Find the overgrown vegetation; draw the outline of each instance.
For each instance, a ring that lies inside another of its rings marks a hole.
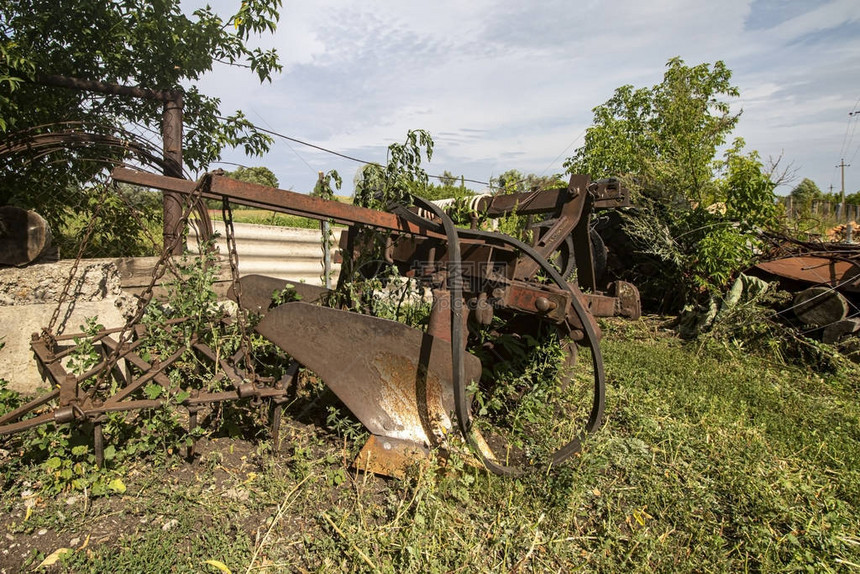
[[[195,332],[220,356],[231,356],[243,343],[254,350],[254,368],[278,379],[288,358],[264,341],[243,338],[237,321],[225,324],[211,288],[215,267],[207,250],[200,259],[181,261],[165,305],[152,305],[142,319],[151,334],[138,352],[148,360],[179,354],[165,385],[148,383],[139,398],[164,399],[163,406],[131,415],[113,413],[101,421],[107,444],[104,466],[96,466],[91,426],[43,426],[1,441],[4,529],[11,546],[0,558],[0,568],[34,568],[50,554],[70,571],[198,571],[203,570],[447,572],[465,568],[477,571],[842,571],[860,567],[860,412],[855,401],[857,369],[826,348],[782,329],[762,309],[765,295],[726,309],[696,343],[684,343],[652,321],[604,323],[604,353],[610,387],[605,428],[587,441],[583,454],[558,468],[502,479],[475,468],[466,449],[452,436],[445,452],[416,463],[405,480],[385,480],[347,470],[367,431],[307,372],[287,409],[293,416],[274,445],[256,405],[230,404],[208,410],[202,424],[189,432],[180,404],[195,390],[219,391],[226,384],[215,365],[200,360],[187,346]],[[755,152],[745,152],[739,139],[719,160],[715,155],[737,121],[724,98],[739,95],[724,64],[689,66],[673,58],[662,83],[650,89],[620,88],[609,102],[598,107],[584,147],[565,165],[571,173],[622,177],[636,190],[637,211],[626,214],[626,228],[643,259],[634,282],[662,310],[678,310],[684,302],[714,308],[756,248],[755,231],[775,224],[772,179]],[[484,358],[485,373],[473,387],[477,424],[489,439],[502,438],[512,462],[528,466],[577,434],[589,410],[591,374],[587,355],[570,372],[558,334],[496,319],[490,327],[471,331],[471,348]],[[411,195],[465,198],[471,193],[450,174],[434,187],[420,165],[432,157],[433,141],[428,132],[410,131],[404,144],[390,145],[387,165],[368,165],[356,178],[356,204],[384,208]],[[378,251],[368,249],[368,260],[348,262],[336,302],[353,310],[423,328],[430,312],[422,289],[383,265]],[[198,22],[221,26],[207,31],[230,62],[247,59],[263,80],[278,66],[274,54],[245,49],[249,33],[274,29],[278,7],[246,2],[232,21],[238,37],[225,38],[225,25],[206,9],[195,14]],[[246,123],[210,125],[217,105],[191,92],[201,129],[190,138],[197,145],[216,134],[218,144],[192,148],[191,163],[217,156],[221,143],[245,143],[253,153],[266,147],[261,134],[243,134]],[[0,49],[16,70],[0,70],[0,85],[12,92],[23,85],[12,73],[35,71],[4,37]],[[99,360],[90,338],[99,328],[95,320],[87,324],[69,368],[83,373]],[[535,178],[511,171],[494,182],[506,194],[558,184],[557,178]],[[321,178],[316,194],[331,198],[341,179],[332,171]],[[0,382],[0,415],[23,401]],[[96,201],[108,223],[126,217],[109,202]],[[272,185],[268,173],[247,170],[235,176]],[[520,236],[525,224],[514,213],[501,227]],[[188,24],[171,3],[162,8],[173,24]],[[212,62],[205,57],[194,67],[167,75],[197,74]],[[196,440],[199,458],[185,462],[180,455]],[[2,95],[1,104],[17,111],[15,100]],[[277,293],[278,302],[293,300],[296,293]],[[110,18],[110,6],[94,15]],[[110,232],[95,231],[109,243]]]
[[[7,477],[25,468],[38,468],[41,472],[40,486],[44,493],[53,495],[68,491],[86,492],[91,496],[101,496],[111,491],[124,492],[122,480],[127,471],[125,465],[131,459],[143,457],[162,464],[208,432],[219,433],[256,432],[254,414],[233,406],[217,407],[209,411],[210,429],[198,427],[189,431],[184,424],[184,410],[178,406],[196,390],[216,392],[224,389],[225,381],[219,366],[200,360],[189,345],[193,335],[220,356],[231,356],[243,342],[236,322],[223,324],[224,313],[217,302],[213,287],[218,270],[214,253],[204,247],[201,255],[193,258],[185,257],[176,263],[177,276],[165,283],[167,297],[164,304],[153,303],[147,307],[140,323],[147,327],[147,335],[136,351],[146,361],[159,361],[178,353],[179,357],[167,373],[171,385],[165,386],[152,381],[142,387],[139,398],[164,400],[162,407],[131,413],[108,413],[101,427],[107,444],[104,467],[97,467],[93,444],[92,424],[52,427],[40,426],[25,434],[19,446],[18,456],[5,467]],[[81,326],[82,335],[75,338],[76,347],[69,359],[67,368],[76,375],[87,372],[104,358],[91,340],[102,327],[92,318]],[[102,380],[95,375],[79,384],[84,392],[98,385],[109,385],[109,393],[115,392],[121,383],[112,377]],[[246,342],[261,349],[261,354],[279,354],[261,339]],[[9,405],[21,403],[21,399],[5,390],[3,397]],[[271,375],[281,376],[276,363],[268,366]]]
[[[326,571],[445,572],[467,565],[473,570],[694,571],[780,570],[841,571],[860,563],[859,461],[860,413],[854,399],[856,368],[834,357],[826,372],[786,364],[785,347],[769,346],[767,324],[757,322],[754,307],[738,306],[697,343],[683,343],[651,321],[604,323],[604,354],[610,386],[606,426],[587,441],[584,453],[558,468],[513,479],[494,477],[470,465],[467,451],[453,438],[445,457],[417,462],[405,481],[354,474],[347,466],[366,438],[365,429],[310,376],[287,410],[291,414],[278,445],[271,444],[258,410],[235,404],[216,410],[189,436],[178,407],[189,387],[216,390],[218,376],[188,353],[170,373],[171,388],[152,384],[142,390],[146,398],[170,398],[162,408],[132,416],[113,414],[104,422],[106,465],[96,468],[89,427],[39,427],[23,435],[2,439],[2,510],[13,553],[0,557],[0,563],[14,569],[36,566],[56,549],[66,549],[58,560],[71,571],[199,571],[207,568]],[[487,437],[503,436],[515,464],[537,460],[577,432],[590,405],[588,356],[581,356],[570,378],[564,375],[563,351],[555,334],[497,321],[486,330],[473,332],[473,345],[487,354],[485,377],[475,387],[478,424]],[[180,277],[168,287],[168,306],[153,306],[144,318],[153,336],[141,352],[151,359],[181,350],[191,331],[208,333],[207,342],[226,356],[240,343],[236,330],[224,329],[210,288],[215,266],[205,257],[179,263]],[[414,282],[371,274],[349,284],[347,302],[360,311],[423,328],[430,309]],[[279,377],[286,357],[256,340],[257,367]],[[93,364],[92,350],[85,343],[74,360],[83,371]],[[180,456],[191,439],[198,441],[199,459],[188,463]],[[1,392],[0,413],[21,403],[16,393]],[[170,318],[191,315],[191,324],[170,325]]]
[[[434,142],[429,133],[424,130],[409,130],[404,144],[394,143],[389,146],[386,165],[367,164],[357,173],[355,182],[354,204],[379,209],[387,209],[390,204],[397,202],[407,202],[408,195],[419,194],[427,187],[429,180],[428,176],[421,166],[423,156],[429,162],[432,157]]]
[[[606,364],[610,382],[606,427],[588,441],[582,456],[548,473],[507,480],[476,470],[455,454],[444,468],[432,460],[416,466],[408,480],[384,480],[344,470],[358,440],[344,423],[332,418],[335,430],[289,422],[279,451],[228,438],[201,442],[201,460],[190,464],[178,459],[124,459],[124,495],[87,499],[68,491],[55,498],[42,489],[43,469],[4,462],[3,509],[11,553],[0,558],[2,565],[34,566],[60,546],[70,549],[59,559],[70,571],[203,571],[215,560],[237,573],[250,568],[265,571],[317,571],[444,572],[463,567],[482,572],[506,570],[616,572],[849,571],[860,563],[860,466],[860,412],[854,399],[856,371],[841,370],[826,375],[784,364],[731,346],[683,343],[651,321],[603,323]]]
[[[679,58],[670,59],[662,82],[650,88],[620,87],[609,101],[594,109],[594,124],[586,133],[585,144],[564,164],[570,173],[585,173],[595,177],[620,176],[635,193],[633,204],[638,208],[625,214],[625,223],[636,252],[644,256],[625,259],[628,276],[641,290],[644,304],[658,312],[678,312],[685,303],[702,304],[709,297],[722,294],[739,272],[749,265],[758,242],[754,231],[778,224],[773,192],[775,185],[769,170],[764,167],[756,152],[745,152],[740,138],[719,159],[716,155],[738,121],[738,114],[731,113],[728,99],[740,95],[731,82],[731,71],[721,62],[688,66]]]

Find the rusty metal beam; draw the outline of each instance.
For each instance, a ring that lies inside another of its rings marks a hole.
[[[591,247],[588,229],[588,222],[591,204],[591,199],[587,189],[591,179],[587,176],[575,176],[571,176],[568,197],[573,198],[563,204],[557,212],[557,220],[543,236],[534,245],[535,250],[542,258],[547,258],[558,249],[568,236],[574,233],[574,248],[580,287],[594,290],[596,282],[594,276],[593,263],[591,259]],[[528,280],[538,271],[539,265],[533,258],[523,256],[517,263],[517,279]]]
[[[571,191],[565,187],[534,192],[519,193],[507,195],[499,195],[483,199],[478,202],[477,211],[484,213],[489,217],[499,217],[507,215],[515,211],[517,215],[528,215],[543,214],[559,210],[567,202],[572,198]]]
[[[223,176],[213,175],[210,190],[201,195],[206,198],[215,199],[226,197],[240,204],[301,216],[321,221],[329,219],[346,225],[359,224],[374,228],[426,236],[441,236],[423,230],[418,226],[389,213],[314,197],[294,192],[236,180]],[[185,194],[192,193],[196,185],[193,181],[156,175],[120,167],[113,170],[112,177],[116,181]]]

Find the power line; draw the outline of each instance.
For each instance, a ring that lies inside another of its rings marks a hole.
[[[858,144],[858,145],[854,152],[849,160],[849,162],[853,162],[854,160],[857,156],[858,152],[860,152],[860,144]]]
[[[587,128],[585,128],[576,136],[564,150],[555,157],[552,161],[543,171],[540,175],[544,175],[555,163],[560,158],[585,134]]]
[[[849,117],[855,118],[853,122],[849,118],[849,125],[851,128],[851,132],[847,139],[847,142],[845,142],[843,148],[843,152],[840,156],[844,157],[845,153],[851,146],[853,142],[854,136],[856,132],[858,122],[857,119],[860,118],[860,111],[854,111],[849,113]],[[846,128],[846,135],[848,130]]]
[[[261,132],[309,147],[346,159],[363,164],[367,164],[380,165],[376,162],[368,161],[341,153],[330,149],[279,133],[273,130],[263,128],[254,124],[251,124],[253,128]]]
[[[849,119],[846,128],[840,153],[840,157],[844,157],[846,149],[851,146],[850,145],[851,140],[853,140],[854,130],[851,131],[851,135],[849,138],[849,130],[852,126],[852,122],[851,118],[858,115],[857,105],[860,105],[860,98],[859,98],[852,107],[852,111],[848,112]],[[854,127],[856,130],[856,122],[854,122]]]
[[[848,162],[853,162],[857,155],[858,151],[860,151],[860,145],[859,143],[854,152]],[[855,110],[849,113],[849,116],[855,117],[860,117],[860,110],[855,109]],[[856,131],[857,123],[855,120],[854,125],[854,130],[852,130],[852,134],[851,139],[853,140],[854,131]],[[857,101],[860,102],[860,100]],[[849,145],[850,148],[850,142]]]
[[[250,169],[250,167],[246,165],[239,163],[221,160],[217,160],[210,163],[229,165],[240,167],[246,169]]]
[[[286,144],[287,146],[293,154],[301,160],[308,168],[311,172],[316,173],[317,171],[291,146],[287,142]],[[265,118],[254,109],[252,107],[252,111],[265,123],[269,126],[269,125]]]
[[[856,119],[860,117],[860,110],[858,110],[858,105],[860,105],[860,99],[859,97],[852,107],[852,111],[848,112],[849,117],[847,122],[840,153],[840,157],[843,158],[841,163],[844,163],[844,158],[848,149],[853,141],[854,134],[856,130],[857,123]],[[831,177],[831,187],[836,177],[837,171],[840,167],[838,164],[833,170]],[[853,156],[849,161],[849,162],[853,160]]]
[[[266,129],[249,122],[253,128],[261,132],[292,142],[319,150],[323,152],[366,165],[376,165],[382,167],[378,162],[369,161],[351,156],[314,144],[280,133],[270,129]],[[467,182],[490,186],[489,182],[482,181],[468,178],[457,178]],[[440,179],[445,176],[435,175],[427,175],[432,178]],[[219,119],[227,119],[220,116]]]

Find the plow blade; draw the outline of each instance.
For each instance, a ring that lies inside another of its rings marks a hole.
[[[281,291],[289,286],[295,291],[297,299],[309,303],[318,303],[331,291],[323,287],[261,275],[248,275],[238,280],[238,289],[241,293],[241,307],[260,315],[265,315],[272,305],[273,293]],[[228,295],[234,302],[238,300],[236,286],[230,288]]]
[[[421,451],[441,444],[444,437],[453,427],[450,415],[454,410],[451,346],[449,342],[394,321],[294,301],[270,310],[255,329],[300,363],[318,375],[375,437],[367,444],[377,450],[376,457],[381,465],[387,453],[410,451]],[[473,355],[465,354],[466,380],[477,381],[481,373],[481,362]],[[396,473],[376,467],[368,470],[391,475]]]

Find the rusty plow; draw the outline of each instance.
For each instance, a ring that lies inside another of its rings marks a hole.
[[[99,353],[99,363],[86,373],[71,375],[62,359],[72,353],[71,336],[54,337],[48,329],[31,344],[44,375],[51,380],[54,391],[0,418],[0,436],[41,424],[91,423],[98,457],[104,450],[100,424],[109,412],[156,408],[169,400],[188,410],[189,428],[197,426],[197,413],[203,406],[226,401],[270,402],[275,443],[285,402],[302,366],[319,377],[372,435],[353,463],[357,469],[401,477],[412,463],[434,451],[450,454],[463,443],[470,447],[464,458],[506,476],[557,465],[581,451],[584,438],[601,427],[604,412],[605,378],[596,316],[639,317],[638,290],[627,282],[606,283],[595,269],[595,256],[605,256],[588,225],[592,210],[628,205],[628,192],[612,179],[593,183],[587,176],[573,176],[567,187],[521,194],[475,197],[471,229],[456,226],[444,207],[415,197],[413,206],[392,206],[389,211],[373,210],[208,174],[197,183],[118,167],[113,173],[114,180],[184,195],[192,206],[205,199],[221,200],[346,225],[340,244],[343,263],[338,291],[262,276],[238,276],[238,249],[228,240],[232,279],[230,295],[243,309],[261,318],[253,328],[288,355],[291,361],[277,381],[255,373],[243,311],[236,315],[242,347],[226,357],[203,343],[205,332],[192,332],[171,356],[140,352],[148,339],[141,312],[122,329],[102,330],[89,339]],[[433,303],[422,329],[376,316],[344,298],[343,286],[359,279],[361,257],[373,259],[393,275],[432,291]],[[510,350],[539,333],[554,333],[560,354],[547,359],[559,373],[552,388],[537,389],[535,381],[503,382],[500,367],[517,354]],[[504,218],[513,214],[537,219],[528,232],[530,244],[500,233],[478,229],[477,218]],[[173,367],[188,362],[216,379],[217,389],[185,389],[166,373]],[[511,422],[486,407],[493,403],[534,408],[509,426],[530,437],[547,435],[532,452],[503,426]],[[289,287],[294,295],[282,304],[273,303],[272,295]],[[167,246],[156,268],[167,266],[174,246]],[[154,271],[146,303],[160,274]],[[505,389],[506,399],[497,401],[495,389]],[[577,355],[591,360],[575,366]],[[566,275],[575,266],[576,278]]]

